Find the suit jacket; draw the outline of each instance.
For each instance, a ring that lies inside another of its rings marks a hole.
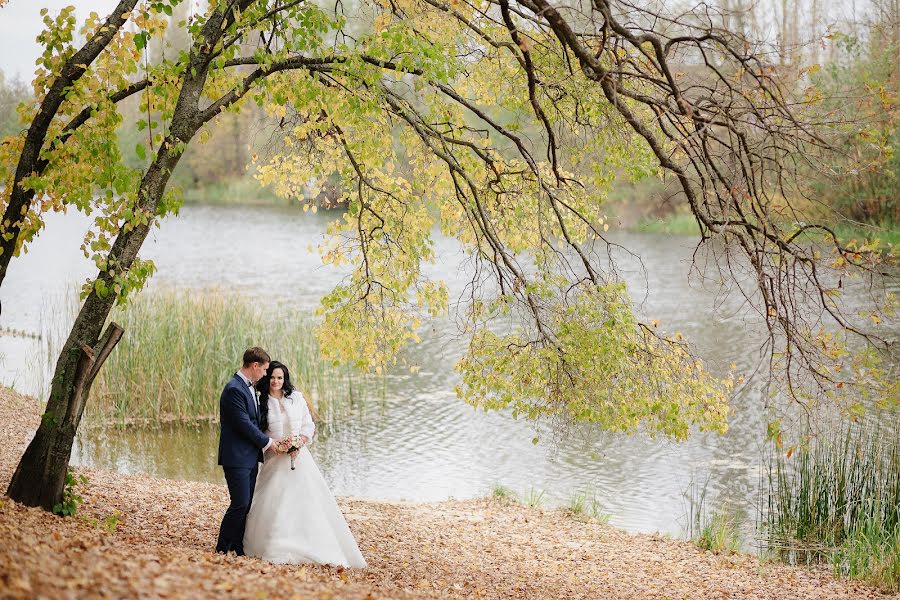
[[[262,450],[268,443],[270,438],[259,429],[259,417],[255,394],[236,373],[224,388],[220,397],[220,433],[218,459],[218,464],[227,467],[241,467],[252,468],[264,460]]]

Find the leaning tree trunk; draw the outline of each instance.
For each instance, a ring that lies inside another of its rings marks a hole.
[[[112,322],[101,340],[100,334],[118,295],[111,291],[101,298],[95,289],[84,302],[58,360],[52,381],[50,396],[38,430],[18,465],[6,494],[17,502],[50,510],[62,500],[67,469],[74,437],[81,419],[92,381],[122,333],[122,328]],[[181,155],[161,152],[144,176],[139,194],[139,208],[149,215],[153,215],[164,191],[170,175]],[[110,252],[109,264],[116,264],[121,271],[127,271],[133,264],[138,251],[149,232],[152,221],[129,230],[122,228]],[[110,291],[114,288],[112,278],[107,270],[99,275]]]
[[[99,296],[96,285],[84,302],[58,360],[45,413],[37,432],[16,469],[7,493],[12,500],[50,510],[62,499],[71,448],[84,408],[91,383],[103,361],[92,360],[95,352],[104,358],[107,336],[100,342],[100,333],[119,294],[110,272],[127,273],[131,268],[154,220],[167,184],[187,145],[201,126],[243,95],[253,81],[264,72],[259,70],[240,88],[201,112],[198,106],[208,74],[212,53],[223,32],[253,0],[242,0],[236,4],[220,5],[204,25],[193,48],[173,113],[169,132],[143,178],[137,196],[136,214],[143,218],[137,225],[123,224],[108,256],[107,269],[98,275],[108,293]]]
[[[93,348],[81,342],[68,346],[61,356],[60,363],[65,365],[61,374],[57,368],[58,377],[54,377],[51,397],[37,433],[27,449],[15,472],[7,494],[18,501],[31,506],[40,506],[51,511],[62,499],[67,469],[72,445],[92,383],[106,359],[123,334],[123,330],[117,323],[110,323],[103,336]]]

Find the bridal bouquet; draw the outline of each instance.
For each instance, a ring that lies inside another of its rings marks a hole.
[[[277,444],[278,449],[283,452],[290,453],[291,470],[295,470],[295,455],[291,454],[301,449],[305,443],[304,437],[300,435],[294,435],[280,440]]]

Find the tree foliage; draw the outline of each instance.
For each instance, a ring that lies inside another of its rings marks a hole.
[[[724,430],[731,379],[712,376],[684,341],[637,317],[613,258],[619,248],[605,237],[604,199],[613,180],[661,170],[673,175],[703,234],[700,250],[712,256],[716,279],[734,284],[768,328],[768,357],[793,397],[805,401],[858,382],[853,366],[876,364],[877,355],[860,362],[845,351],[845,334],[885,347],[841,301],[844,278],[865,277],[873,294],[865,319],[890,311],[891,299],[878,286],[880,254],[875,247],[843,245],[828,227],[810,222],[789,200],[804,192],[797,165],[823,158],[832,148],[826,123],[812,123],[782,86],[776,71],[743,35],[718,28],[706,10],[666,13],[612,0],[557,7],[542,0],[376,0],[332,7],[301,0],[221,0],[172,24],[178,0],[123,2],[105,21],[92,14],[79,30],[69,9],[46,17],[34,106],[23,109],[28,131],[5,141],[0,159],[14,174],[4,194],[4,261],[40,230],[44,212],[76,207],[96,216],[83,248],[99,269],[84,288],[85,303],[59,360],[48,415],[71,409],[64,384],[74,368],[78,346],[94,346],[114,301],[124,301],[154,270],[137,256],[149,229],[180,206],[168,183],[187,147],[220,115],[254,102],[279,121],[280,149],[259,161],[259,178],[292,197],[339,175],[348,207],[321,248],[325,263],[351,265],[352,273],[322,300],[321,344],[332,358],[377,371],[396,363],[403,347],[416,339],[423,318],[447,311],[451,302],[444,282],[427,278],[423,266],[436,260],[431,235],[434,227],[459,239],[475,273],[460,306],[472,344],[460,363],[461,395],[473,404],[537,418],[591,421],[612,429],[686,436],[692,426]],[[116,103],[130,97],[140,98],[142,143],[123,149],[115,133],[123,119]],[[150,49],[174,26],[189,47],[150,58]],[[890,390],[876,381],[875,396]],[[88,41],[79,49],[76,32]]]

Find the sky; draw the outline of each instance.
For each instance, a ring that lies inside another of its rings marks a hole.
[[[35,60],[42,50],[35,39],[43,28],[43,22],[40,12],[42,7],[47,8],[52,16],[59,13],[62,8],[72,5],[76,6],[76,17],[79,24],[93,11],[105,16],[117,5],[117,0],[11,0],[0,9],[0,68],[9,80],[16,77],[29,84],[33,77]]]
[[[40,10],[45,7],[53,14],[58,14],[61,9],[70,5],[76,6],[77,23],[81,24],[90,12],[95,11],[104,16],[117,4],[117,0],[10,0],[7,4],[0,8],[0,68],[9,80],[17,77],[27,84],[32,80],[34,71],[34,62],[40,53],[40,48],[36,39],[43,26]],[[870,3],[866,0],[856,0],[853,4],[856,11],[862,12]],[[758,0],[764,5],[776,5],[780,0]],[[824,6],[829,7],[832,3],[825,2]],[[828,24],[826,18],[823,26]],[[844,3],[833,3],[838,6]],[[831,6],[830,13],[835,7]]]

